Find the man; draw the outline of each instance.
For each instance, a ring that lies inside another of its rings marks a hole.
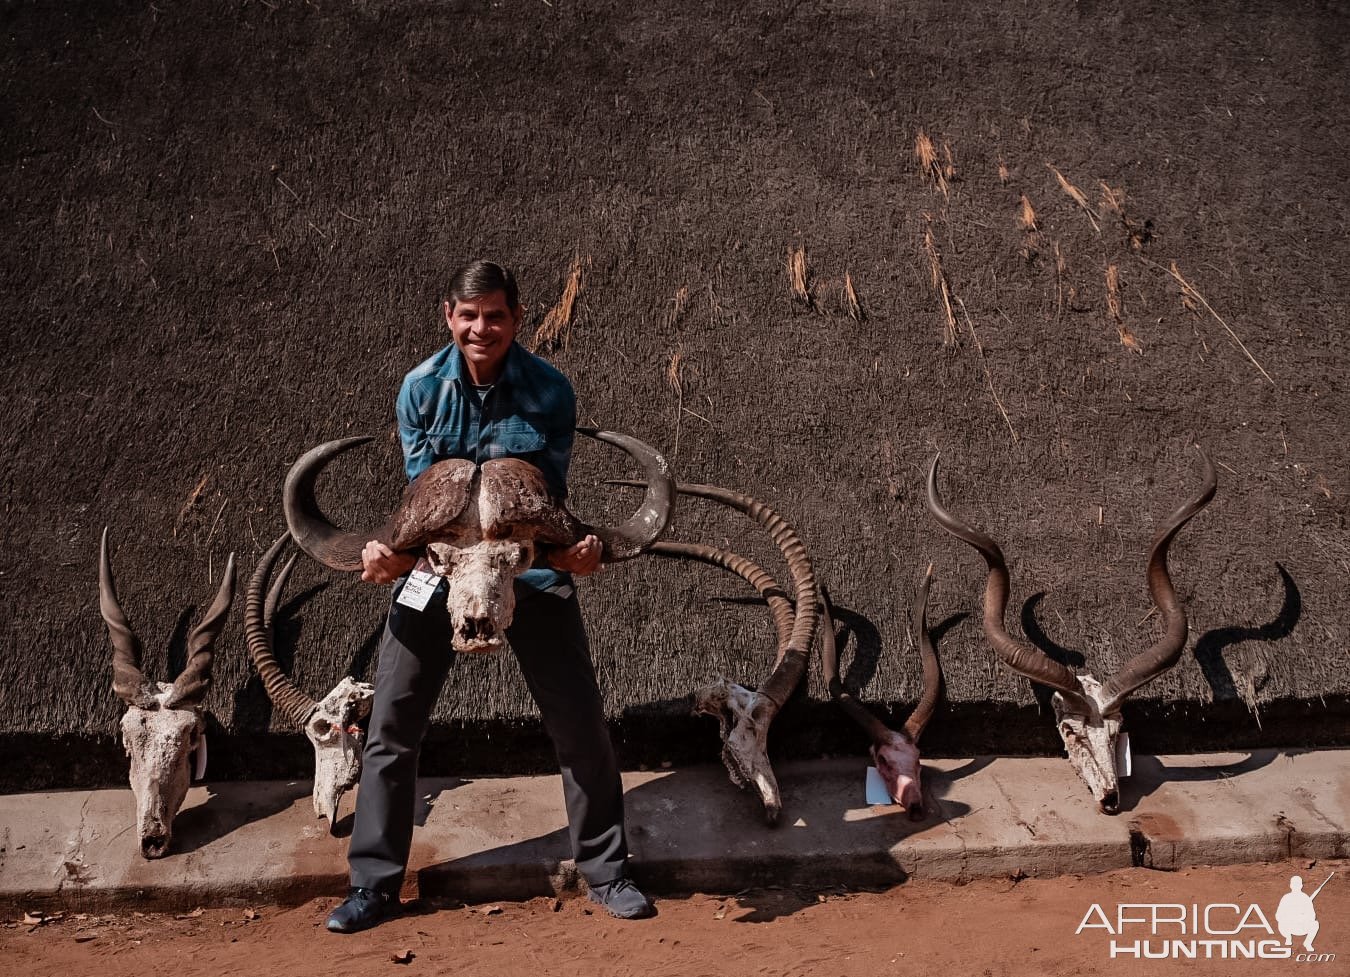
[[[458,457],[480,463],[503,457],[522,458],[540,469],[556,497],[564,498],[576,416],[575,395],[565,375],[515,342],[523,311],[513,275],[499,265],[477,260],[453,274],[442,310],[454,341],[405,376],[396,406],[407,475],[411,481],[437,461]],[[571,574],[590,575],[600,566],[602,546],[591,534],[570,547],[546,554],[547,566],[537,565],[515,578],[516,611],[507,635],[558,755],[575,861],[590,887],[590,897],[621,919],[652,916],[652,905],[624,874],[627,849],[623,825],[622,789]],[[344,934],[368,928],[395,912],[411,843],[418,752],[430,715],[455,656],[450,645],[450,618],[443,599],[432,598],[420,612],[397,601],[416,558],[370,540],[362,551],[363,580],[396,585],[381,643],[375,693],[349,856],[352,887],[346,900],[329,915],[327,929]]]

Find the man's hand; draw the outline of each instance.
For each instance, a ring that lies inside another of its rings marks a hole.
[[[583,576],[592,574],[600,567],[602,545],[596,535],[588,535],[568,548],[549,552],[546,559],[554,569]]]
[[[373,540],[366,543],[361,554],[363,567],[362,580],[377,583],[390,583],[411,569],[417,563],[417,557],[411,554],[397,553],[382,543]]]

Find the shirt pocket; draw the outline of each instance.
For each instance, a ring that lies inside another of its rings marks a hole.
[[[495,450],[492,455],[499,457],[524,457],[544,452],[547,447],[547,439],[544,433],[534,425],[524,419],[512,419],[501,422],[493,438]]]

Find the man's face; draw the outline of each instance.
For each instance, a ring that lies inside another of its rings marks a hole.
[[[475,382],[490,382],[495,380],[516,333],[521,317],[521,307],[511,308],[503,291],[498,290],[478,296],[444,304],[445,316],[455,342],[468,365]]]

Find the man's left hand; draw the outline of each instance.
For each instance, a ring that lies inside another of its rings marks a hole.
[[[592,574],[601,566],[602,544],[595,535],[588,535],[568,548],[550,552],[547,558],[550,565],[555,569],[583,576]]]

